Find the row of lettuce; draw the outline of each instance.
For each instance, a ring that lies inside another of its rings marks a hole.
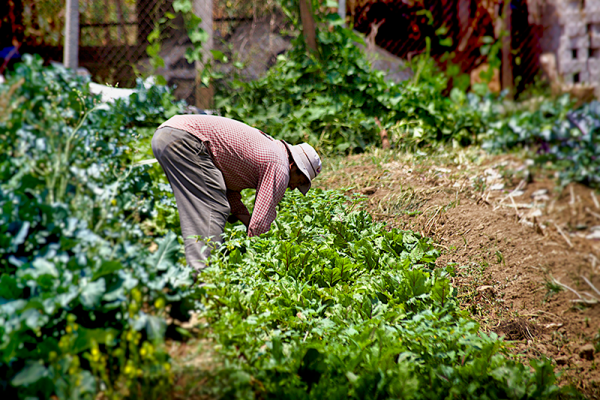
[[[455,266],[435,267],[439,254],[431,240],[413,232],[392,229],[374,221],[360,206],[362,200],[345,198],[340,193],[315,189],[306,198],[295,192],[286,195],[275,224],[267,234],[249,240],[238,226],[226,230],[227,244],[212,260],[211,267],[205,276],[207,294],[201,316],[209,328],[204,333],[212,342],[214,366],[195,377],[203,385],[191,385],[189,393],[219,398],[300,399],[528,399],[577,398],[578,394],[569,387],[559,388],[551,360],[531,360],[528,365],[510,355],[507,345],[495,333],[485,334],[460,306],[451,282]]]

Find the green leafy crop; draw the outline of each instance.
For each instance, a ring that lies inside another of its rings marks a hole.
[[[369,214],[361,210],[358,199],[347,199],[337,192],[312,190],[306,198],[289,192],[280,206],[278,218],[269,233],[248,240],[238,225],[227,231],[227,244],[211,261],[211,267],[203,277],[207,283],[204,317],[223,359],[215,359],[214,394],[227,398],[302,399],[386,399],[391,398],[430,399],[451,398],[526,399],[555,398],[560,391],[549,360],[531,361],[531,369],[507,357],[504,343],[494,333],[486,334],[459,307],[451,281],[454,270],[435,266],[439,254],[430,240],[410,231],[392,229],[373,221]]]
[[[498,103],[494,103],[487,99],[470,96],[470,106],[481,113],[481,118],[488,132],[483,137],[483,147],[492,152],[504,151],[519,147],[526,147],[536,152],[536,162],[542,165],[550,161],[560,173],[561,183],[580,182],[596,188],[600,186],[600,135],[600,103],[596,100],[573,111],[573,103],[567,95],[558,99],[545,101],[534,111],[525,110],[512,113],[503,113]]]

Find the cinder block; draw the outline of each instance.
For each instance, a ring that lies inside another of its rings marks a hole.
[[[587,61],[573,60],[564,60],[558,59],[558,65],[560,73],[564,75],[567,74],[579,73],[583,71],[587,72],[588,66]]]
[[[589,58],[587,62],[588,66],[588,70],[591,78],[600,78],[600,58],[591,58],[590,60]],[[598,82],[600,83],[600,79]]]
[[[582,2],[579,0],[556,0],[555,2],[556,10],[559,12],[571,12],[578,11],[582,10]]]
[[[590,79],[590,78],[589,74],[587,70],[582,70],[582,71],[570,73],[566,73],[562,74],[563,81],[568,84],[585,83],[589,83]],[[577,74],[578,79],[576,82],[575,78]]]
[[[557,59],[564,61],[582,61],[584,62],[588,59],[589,49],[588,47],[576,48],[569,48],[561,46],[557,52]]]
[[[584,35],[576,37],[569,37],[565,35],[560,36],[559,48],[572,48],[570,49],[579,48],[584,48],[590,46],[590,39],[589,35]]]
[[[585,0],[585,7],[588,8],[588,7],[595,8],[600,8],[600,0]]]
[[[600,60],[600,48],[591,48],[590,47],[589,52],[588,60]]]
[[[587,25],[584,21],[578,20],[573,20],[575,21],[570,21],[563,26],[563,34],[571,38],[576,37],[585,36],[587,32]]]
[[[580,21],[587,22],[587,18],[584,12],[582,11],[562,11],[564,12],[557,11],[558,21],[560,25],[565,25],[569,23],[571,23],[575,21]]]
[[[585,2],[584,11],[588,16],[592,13],[596,13],[600,12],[600,0],[586,0]]]
[[[590,46],[590,47],[595,48],[599,48],[600,46],[600,23],[596,23],[592,24],[589,24]]]
[[[559,48],[556,54],[557,60],[569,61],[574,59],[572,49],[566,48]]]
[[[586,11],[584,12],[583,17],[585,22],[595,24],[600,23],[600,7],[596,8],[597,9]]]
[[[594,73],[589,72],[589,84],[596,86],[597,88],[600,87],[600,72]]]
[[[555,0],[555,11],[559,21],[561,24],[566,23],[570,21],[586,21],[582,18],[582,14],[584,14],[584,10],[582,2],[579,0]]]

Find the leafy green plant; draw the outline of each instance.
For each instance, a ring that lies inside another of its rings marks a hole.
[[[484,334],[459,306],[450,279],[454,274],[454,267],[440,268],[434,265],[439,254],[430,240],[414,232],[388,228],[361,209],[359,198],[349,199],[337,192],[316,189],[305,197],[289,192],[279,207],[278,218],[268,233],[249,240],[238,226],[228,227],[226,244],[210,261],[210,267],[203,276],[207,289],[202,316],[209,324],[208,332],[220,354],[215,360],[211,385],[204,389],[218,398],[341,398],[374,399],[397,398],[432,399],[447,398],[556,398],[560,392],[549,360],[533,360],[528,368],[507,356],[504,343],[494,334]]]
[[[202,19],[193,12],[192,0],[175,0],[173,3],[173,12],[166,12],[164,16],[158,19],[153,29],[147,39],[149,44],[146,48],[146,53],[150,58],[151,72],[157,79],[158,84],[162,85],[166,85],[167,83],[164,77],[155,73],[158,68],[165,68],[164,60],[160,54],[162,47],[162,36],[165,26],[174,25],[172,23],[179,15],[183,21],[183,27],[178,27],[185,29],[186,33],[192,45],[186,49],[185,56],[186,60],[190,63],[197,61],[204,62],[203,58],[202,45],[208,39],[208,35],[206,31],[200,27]],[[207,85],[208,74],[204,74],[203,83]]]
[[[171,194],[151,178],[152,167],[133,167],[136,144],[164,119],[182,109],[165,87],[139,85],[135,93],[127,99],[99,105],[97,97],[90,94],[85,79],[77,77],[64,68],[55,66],[44,68],[39,57],[24,56],[24,62],[7,76],[7,85],[0,85],[0,94],[9,91],[22,102],[0,121],[0,288],[0,385],[9,398],[48,397],[55,395],[61,398],[94,398],[100,389],[110,398],[159,396],[170,384],[170,365],[162,342],[171,326],[167,326],[166,316],[184,319],[191,305],[185,300],[191,295],[189,270],[178,263],[181,247],[175,234],[165,232],[164,237],[148,237],[142,230],[143,222],[155,218],[154,204]],[[158,249],[153,254],[147,249],[152,240]]]
[[[386,129],[393,133],[393,138],[400,146],[408,139],[421,146],[426,146],[436,141],[455,139],[466,144],[472,141],[479,129],[478,122],[474,120],[475,114],[463,113],[461,105],[441,95],[448,82],[443,74],[421,74],[417,81],[398,84],[386,81],[384,72],[373,70],[359,44],[365,45],[363,39],[351,30],[343,27],[338,14],[320,15],[316,16],[322,27],[317,33],[319,57],[307,53],[302,36],[292,40],[293,47],[284,55],[279,56],[276,65],[269,70],[264,78],[249,82],[235,80],[222,88],[216,102],[223,115],[254,125],[278,138],[291,142],[308,141],[325,151],[340,152],[355,152],[380,142],[380,129]],[[430,65],[428,59],[419,59],[420,70]]]
[[[503,112],[499,104],[494,104],[488,100],[473,96],[469,96],[471,107],[481,110],[482,120],[487,127],[487,132],[483,139],[483,147],[492,152],[504,151],[517,147],[526,147],[536,153],[535,162],[542,165],[551,162],[560,173],[561,184],[577,181],[596,188],[600,183],[600,163],[598,157],[600,150],[600,140],[598,133],[600,126],[600,103],[596,101],[586,104],[576,110],[572,110],[573,104],[567,95],[555,100],[544,101],[535,111],[526,110],[509,113]]]

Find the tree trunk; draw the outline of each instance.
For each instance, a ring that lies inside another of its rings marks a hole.
[[[314,19],[312,11],[312,5],[311,0],[300,0],[300,12],[302,27],[303,34],[306,44],[308,48],[311,52],[317,52],[316,33],[316,28]]]
[[[68,68],[76,69],[78,65],[79,28],[79,15],[78,0],[66,0],[66,10],[65,35],[64,44],[63,63]]]
[[[195,67],[196,69],[196,88],[195,92],[196,102],[196,107],[203,109],[211,109],[213,106],[213,89],[212,85],[204,86],[201,81],[201,75],[204,68],[209,64],[212,59],[213,39],[213,0],[193,0],[193,12],[202,19],[200,27],[206,31],[208,35],[207,41],[202,44],[202,62],[196,61]]]

